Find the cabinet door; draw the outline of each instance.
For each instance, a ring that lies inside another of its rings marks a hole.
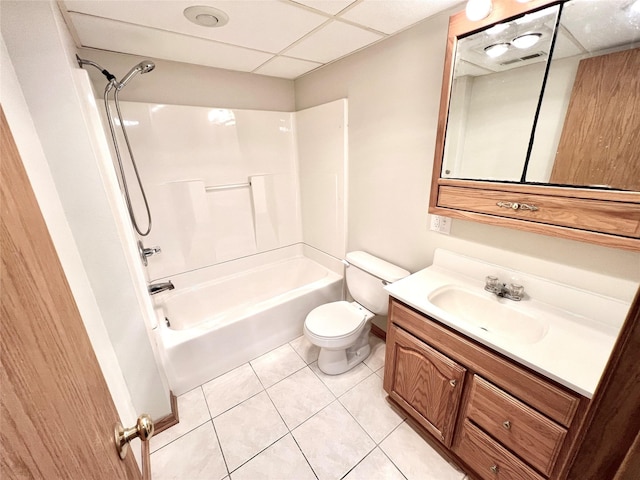
[[[466,370],[460,365],[395,325],[391,323],[387,336],[387,349],[392,349],[387,355],[387,366],[385,372],[390,378],[385,381],[388,393],[399,404],[416,420],[431,433],[449,448],[451,444]]]

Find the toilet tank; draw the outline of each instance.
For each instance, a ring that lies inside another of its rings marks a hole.
[[[388,307],[388,295],[384,288],[383,280],[390,283],[410,275],[408,271],[374,256],[362,251],[348,252],[345,258],[350,265],[346,270],[346,280],[349,291],[354,300],[373,313],[380,315],[387,315]]]

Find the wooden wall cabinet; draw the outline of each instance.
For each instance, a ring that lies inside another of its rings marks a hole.
[[[464,10],[450,18],[437,132],[429,209],[429,213],[619,248],[640,251],[640,196],[639,187],[640,158],[637,153],[640,146],[640,109],[640,81],[637,73],[640,63],[640,48],[581,61],[551,176],[546,183],[537,183],[543,180],[526,181],[526,165],[521,181],[481,180],[492,177],[467,178],[443,175],[443,168],[454,71],[454,59],[459,40],[502,22],[545,7],[563,4],[569,0],[534,0],[524,3],[508,0],[494,0],[491,15],[478,22],[467,20]],[[505,154],[503,161],[520,161]],[[610,186],[606,188],[574,187],[570,185],[583,186]],[[611,5],[617,8],[619,2],[611,0]]]
[[[486,480],[530,480],[563,479],[589,404],[589,400],[529,370],[448,328],[392,298],[390,302],[384,382],[384,388],[390,399],[407,412],[409,416],[445,446],[452,457],[467,468],[468,473]]]

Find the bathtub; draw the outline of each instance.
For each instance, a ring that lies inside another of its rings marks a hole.
[[[285,258],[251,259],[249,268],[242,264],[208,268],[171,277],[176,289],[157,295],[155,299],[158,324],[156,329],[159,347],[170,386],[175,395],[180,395],[218,376],[302,335],[304,319],[312,309],[324,303],[340,300],[342,292],[342,275],[299,253]],[[229,273],[240,268],[238,273]]]

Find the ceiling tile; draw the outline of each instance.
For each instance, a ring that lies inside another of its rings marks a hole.
[[[70,13],[76,31],[83,46],[155,58],[196,64],[239,71],[252,71],[273,56],[269,54],[223,44],[212,41],[111,20],[74,13]]]
[[[325,63],[337,59],[376,41],[384,37],[383,36],[366,30],[337,21],[332,21],[325,26],[307,37],[290,49],[286,51],[287,55],[299,58]]]
[[[254,73],[282,78],[293,79],[322,65],[323,64],[314,62],[280,56],[277,56],[265,64],[254,71]]]
[[[137,1],[125,0],[102,1],[88,0],[68,0],[64,2],[68,10],[184,34],[274,53],[279,52],[326,21],[326,17],[295,5],[275,0],[241,0],[223,1],[201,0],[194,1],[178,0],[141,0]],[[217,28],[204,27],[193,24],[184,17],[183,12],[185,8],[194,4],[214,7],[228,14],[229,20],[227,25]]]
[[[461,3],[461,0],[364,0],[355,6],[340,17],[388,34],[394,33],[420,21],[445,9]]]
[[[357,0],[292,0],[298,3],[303,4],[312,8],[322,11],[331,15],[334,15],[341,11],[348,6]]]

